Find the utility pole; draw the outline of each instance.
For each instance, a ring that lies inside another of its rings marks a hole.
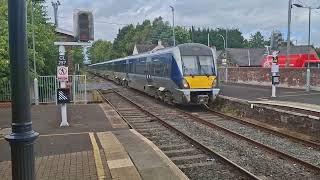
[[[32,33],[33,49],[33,60],[34,76],[35,76],[34,79],[34,95],[35,105],[39,105],[39,99],[38,82],[37,76],[36,61],[36,57],[35,42],[35,38],[34,21],[34,12],[35,4],[35,0],[32,0],[31,14],[32,18]]]
[[[172,11],[173,25],[173,46],[175,47],[176,46],[175,33],[175,16],[174,12],[175,10],[173,6],[170,6],[170,7]]]
[[[308,55],[307,70],[307,76],[306,91],[309,92],[310,90],[310,77],[311,79],[310,74],[311,76],[310,67],[310,58],[311,48],[310,46],[311,42],[310,44],[311,30],[311,7],[307,8],[309,9],[309,24],[308,39]]]
[[[310,81],[311,77],[310,66],[311,50],[312,46],[311,48],[311,41],[310,43],[311,35],[311,10],[314,9],[320,9],[320,6],[319,6],[315,8],[310,6],[304,6],[300,4],[292,4],[295,6],[299,8],[307,8],[309,11],[309,19],[308,40],[308,54],[307,69],[306,86],[306,91],[310,92]]]
[[[27,17],[26,4],[26,0],[8,0],[8,14],[9,36],[9,48],[10,62],[11,76],[12,120],[12,133],[6,136],[5,139],[9,142],[11,149],[12,175],[12,180],[35,180],[35,167],[34,146],[34,142],[37,138],[39,134],[32,129],[30,96],[29,79],[29,69],[27,55],[27,38],[26,23]]]
[[[290,44],[291,46],[290,41],[291,25],[291,16],[292,4],[292,0],[289,0],[288,13],[288,25],[287,40],[287,45],[286,60],[286,67],[289,67],[290,59]]]
[[[208,40],[208,47],[210,47],[210,34],[208,32],[207,42]]]
[[[226,28],[226,34],[225,45],[225,49],[227,49],[228,45],[228,28]]]
[[[56,29],[58,26],[58,6],[61,5],[60,1],[54,2],[53,1],[51,2],[54,9],[54,13],[55,25]]]

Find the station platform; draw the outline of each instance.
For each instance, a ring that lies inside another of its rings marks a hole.
[[[317,112],[320,112],[320,91],[311,91],[307,92],[303,89],[299,89],[281,88],[277,87],[276,97],[271,97],[271,87],[250,85],[240,84],[235,84],[223,83],[219,85],[221,89],[220,93],[221,95],[239,99],[246,100],[250,103],[257,104],[273,105],[287,107]]]
[[[60,127],[60,107],[53,105],[48,105],[32,106],[32,112],[33,128],[40,133],[40,137],[35,142],[36,168],[36,177],[41,180],[44,179],[78,179],[88,180],[95,179],[131,179],[135,180],[144,179],[188,179],[178,167],[150,141],[134,130],[130,129],[127,125],[112,109],[108,104],[72,105],[68,105],[68,117],[69,127]],[[7,108],[0,108],[0,175],[1,179],[11,179],[11,172],[10,149],[9,143],[2,137],[10,132],[11,110],[8,106]]]

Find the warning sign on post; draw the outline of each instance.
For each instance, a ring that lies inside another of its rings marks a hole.
[[[69,103],[70,103],[70,90],[67,88],[58,88],[57,91],[57,96],[58,104]]]
[[[68,80],[68,67],[62,66],[58,66],[57,69],[57,77],[58,81],[63,82],[67,82]]]

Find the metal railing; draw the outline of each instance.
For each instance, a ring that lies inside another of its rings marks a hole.
[[[38,83],[39,91],[39,103],[45,104],[52,103],[57,103],[57,93],[56,95],[57,83],[56,76],[39,76],[38,79],[39,85]]]
[[[3,101],[1,102],[7,101],[11,101],[11,89],[10,82],[9,80],[7,81],[0,81],[0,102]]]
[[[57,80],[56,76],[39,76],[38,78],[39,102],[41,104],[57,104],[57,88],[59,87],[59,83]],[[67,82],[67,86],[70,90],[71,100],[71,102],[76,103],[87,103],[87,89],[86,76],[84,75],[70,75],[69,77],[69,81]],[[11,101],[11,92],[10,81],[0,81],[0,102],[9,101]],[[33,80],[30,85],[31,101],[33,104],[35,97],[34,99]]]
[[[72,99],[70,100],[74,103],[87,103],[87,98],[86,75],[70,75],[68,85],[70,86],[71,94],[72,95],[71,97]]]

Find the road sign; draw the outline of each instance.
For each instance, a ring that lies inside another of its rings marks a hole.
[[[71,99],[70,101],[70,89],[68,88],[58,88],[57,91],[57,96],[58,104],[69,103],[70,103]]]
[[[59,55],[58,60],[58,66],[66,66],[67,64],[67,57],[64,55]]]
[[[68,80],[68,67],[62,66],[58,66],[57,69],[57,77],[58,81],[63,82],[69,81]]]

